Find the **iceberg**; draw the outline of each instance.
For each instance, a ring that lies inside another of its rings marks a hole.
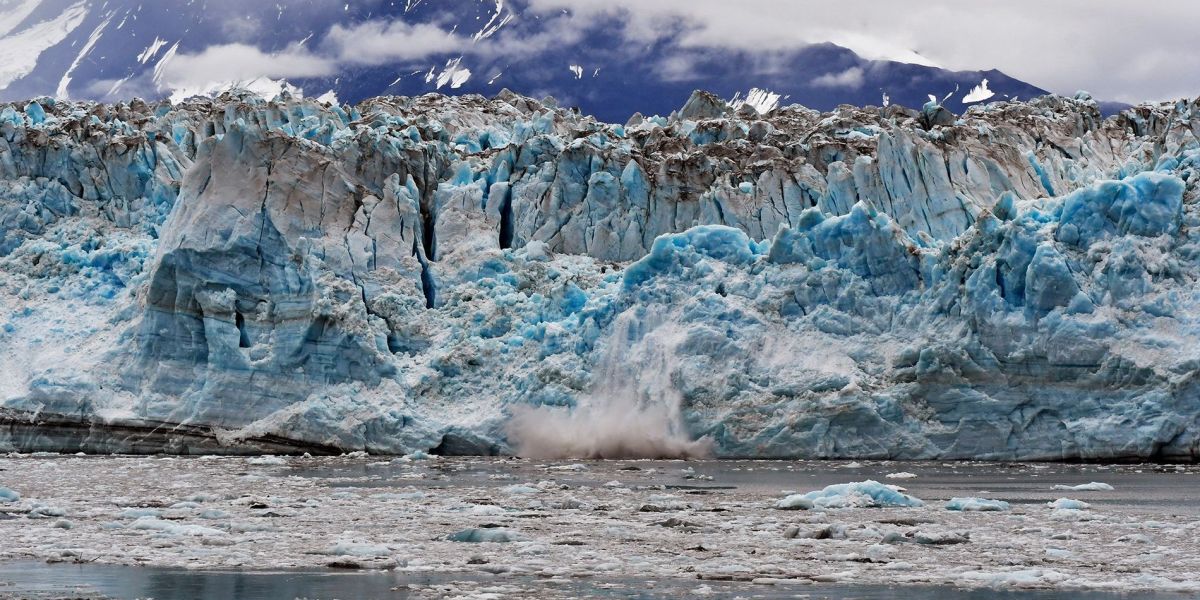
[[[921,500],[903,493],[900,488],[890,486],[871,480],[860,482],[830,485],[821,490],[799,495],[792,495],[779,502],[778,508],[796,508],[805,507],[828,508],[870,508],[893,507],[920,507],[924,505]]]
[[[970,497],[955,497],[946,502],[945,509],[952,511],[961,511],[966,512],[970,511],[983,512],[1000,512],[1010,510],[1010,504],[1006,502],[998,500]]]
[[[927,110],[845,106],[827,114],[792,105],[759,114],[699,91],[678,112],[612,124],[518,94],[373,98],[353,106],[238,90],[176,102],[86,103],[41,98],[0,108],[0,451],[232,454],[529,454],[548,457],[655,456],[1009,460],[1196,459],[1200,454],[1200,201],[1200,103],[1142,104],[1105,120],[1087,95],[977,104],[958,116],[936,103]]]
[[[1078,491],[1110,491],[1114,490],[1112,485],[1100,482],[1091,482],[1091,483],[1072,485],[1057,484],[1052,487],[1053,490]]]

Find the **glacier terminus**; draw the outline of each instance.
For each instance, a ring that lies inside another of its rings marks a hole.
[[[351,105],[234,91],[212,99],[106,104],[42,99],[0,106],[0,450],[68,452],[494,454],[600,457],[715,455],[754,458],[1092,460],[1200,459],[1200,101],[1145,104],[1106,118],[1086,93],[973,106],[959,116],[934,101],[921,109],[844,106],[825,113],[794,105],[760,110],[699,91],[674,113],[608,124],[554,103],[518,95],[382,97]]]

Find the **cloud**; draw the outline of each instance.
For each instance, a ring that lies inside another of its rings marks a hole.
[[[839,73],[829,73],[813,79],[812,84],[817,87],[836,88],[843,88],[856,89],[862,86],[864,82],[864,72],[862,68],[858,67],[852,67]]]
[[[329,76],[339,71],[335,60],[313,54],[306,50],[294,46],[279,52],[269,53],[249,45],[236,43],[211,46],[196,54],[179,54],[170,59],[163,67],[162,83],[172,87],[186,87],[216,82],[243,81],[261,77],[278,78],[297,78]]]
[[[332,26],[323,43],[330,48],[338,61],[349,64],[376,65],[427,58],[434,55],[461,50],[470,45],[470,41],[447,31],[436,25],[427,23],[409,24],[399,21],[371,21],[345,28],[340,24]]]
[[[911,3],[850,0],[834,3],[809,1],[747,0],[654,0],[529,0],[529,12],[543,15],[569,13],[583,22],[622,14],[628,20],[622,32],[626,39],[641,41],[663,39],[669,30],[680,48],[716,48],[751,51],[796,49],[811,43],[830,42],[846,47],[867,58],[936,65],[955,70],[994,69],[1064,95],[1085,88],[1099,98],[1130,101],[1171,99],[1200,93],[1200,36],[1195,35],[1195,24],[1200,21],[1200,3],[1193,0],[1158,0],[1129,11],[1129,4],[1120,0],[1009,0],[1002,2],[981,3],[958,0],[924,0],[917,9]]]

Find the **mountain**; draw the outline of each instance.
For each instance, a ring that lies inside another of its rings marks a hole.
[[[587,19],[566,11],[540,11],[523,1],[429,0],[342,2],[311,0],[275,3],[208,0],[149,2],[138,0],[0,0],[0,101],[49,95],[106,101],[140,97],[152,99],[218,91],[235,82],[267,94],[282,89],[285,80],[311,96],[353,102],[380,95],[418,95],[430,92],[494,95],[504,88],[535,97],[553,96],[564,107],[574,106],[605,121],[623,122],[635,113],[667,115],[695,89],[709,89],[729,99],[757,88],[756,101],[795,103],[826,111],[840,104],[880,105],[887,101],[919,109],[932,94],[957,113],[966,107],[965,100],[1032,98],[1047,92],[994,70],[957,72],[921,64],[861,58],[852,51],[825,42],[786,51],[742,51],[682,44],[685,24],[671,26],[646,39],[624,36],[629,15]]]
[[[385,97],[348,105],[239,93],[176,103],[41,101],[0,108],[0,449],[111,452],[233,452],[518,453],[536,456],[717,456],[927,459],[1197,459],[1200,439],[1200,188],[1197,102],[1139,106],[1105,120],[1087,95],[988,104],[956,117],[942,107],[842,107],[825,113],[797,106],[760,110],[699,91],[671,115],[610,124],[521,95]]]

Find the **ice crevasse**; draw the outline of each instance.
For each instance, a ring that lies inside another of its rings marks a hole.
[[[608,125],[555,104],[504,92],[495,97],[377,98],[352,107],[238,92],[177,103],[73,103],[43,99],[0,107],[0,450],[219,453],[251,452],[512,453],[539,428],[536,418],[515,432],[510,418],[521,411],[646,413],[666,435],[703,441],[717,456],[984,459],[1197,458],[1200,454],[1200,190],[1200,103],[1187,101],[1139,106],[1105,121],[1086,94],[987,104],[958,117],[939,107],[843,107],[829,114],[790,105],[762,114],[699,92],[674,114]]]

